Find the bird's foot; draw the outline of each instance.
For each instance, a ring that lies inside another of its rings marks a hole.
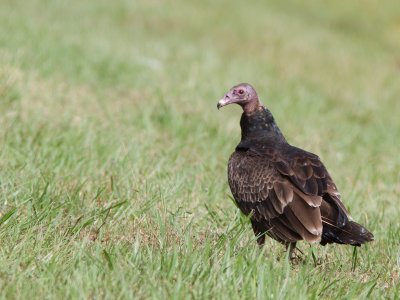
[[[294,242],[295,243],[291,243],[286,246],[287,253],[287,257],[291,263],[296,264],[298,264],[304,261],[303,252],[296,247],[296,243]],[[298,251],[295,251],[296,250]]]

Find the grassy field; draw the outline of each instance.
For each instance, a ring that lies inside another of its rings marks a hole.
[[[400,7],[397,0],[381,1],[262,1],[139,1],[9,1],[0,3],[0,299],[147,299],[256,299],[399,299],[400,295],[400,140]],[[336,245],[324,247],[300,243],[299,247],[304,253],[304,262],[293,266],[284,259],[283,246],[269,239],[262,250],[257,247],[250,225],[232,203],[226,176],[227,159],[240,139],[240,107],[229,107],[217,112],[216,102],[231,86],[244,81],[256,87],[263,102],[272,112],[289,142],[320,155],[340,189],[343,200],[355,219],[375,233],[375,242],[359,248],[355,257],[352,247]],[[313,254],[319,261],[314,265]]]

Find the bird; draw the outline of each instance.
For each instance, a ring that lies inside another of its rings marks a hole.
[[[315,154],[289,144],[276,123],[272,114],[260,101],[257,93],[253,86],[247,83],[241,83],[231,88],[217,104],[218,109],[230,104],[238,104],[243,111],[240,121],[241,131],[241,140],[229,158],[227,171],[229,186],[236,204],[243,214],[249,217],[257,242],[260,246],[264,245],[266,235],[285,245],[290,259],[295,259],[294,252],[297,242],[302,240],[312,243],[319,243],[324,246],[333,243],[359,246],[374,239],[373,234],[364,227],[353,220],[343,203],[337,187],[320,158]]]

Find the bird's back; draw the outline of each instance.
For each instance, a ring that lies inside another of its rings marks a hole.
[[[267,231],[270,236],[283,243],[289,243],[304,239],[311,242],[320,241],[323,245],[330,243],[352,244],[358,246],[365,242],[373,239],[373,235],[360,225],[352,221],[340,198],[340,195],[331,177],[317,155],[287,144],[277,145],[264,144],[258,140],[252,143],[240,143],[230,158],[228,164],[228,182],[235,200],[238,206],[244,214],[251,215],[253,227],[259,228],[260,232]]]

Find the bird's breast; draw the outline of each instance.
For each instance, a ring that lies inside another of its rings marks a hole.
[[[237,203],[243,201],[248,202],[255,202],[263,200],[267,195],[265,194],[268,189],[271,188],[271,176],[276,172],[271,165],[269,160],[264,158],[260,160],[260,157],[250,155],[244,151],[235,151],[231,156],[228,163],[228,180],[231,191]]]

